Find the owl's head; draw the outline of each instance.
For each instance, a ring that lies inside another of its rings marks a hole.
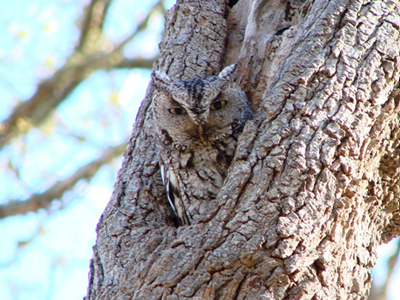
[[[165,73],[153,72],[153,81],[158,92],[153,101],[153,111],[155,118],[157,124],[161,130],[165,130],[175,143],[185,139],[216,139],[224,134],[230,134],[227,129],[232,130],[232,126],[239,123],[246,106],[247,111],[249,106],[244,92],[236,83],[236,65],[230,65],[222,70],[218,76],[209,76],[173,82]]]

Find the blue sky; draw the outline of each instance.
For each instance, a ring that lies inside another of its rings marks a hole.
[[[104,148],[121,143],[129,137],[138,107],[144,96],[151,71],[127,70],[97,72],[80,85],[46,122],[40,128],[32,130],[26,137],[18,139],[0,153],[0,203],[13,199],[25,199],[32,193],[41,193],[53,183],[69,175],[78,167],[96,158]],[[0,220],[1,247],[0,252],[0,300],[35,299],[61,300],[82,299],[86,292],[88,267],[95,241],[95,226],[110,197],[117,172],[121,164],[121,158],[109,166],[103,168],[89,184],[81,182],[48,210]],[[0,106],[0,119],[4,119],[18,102],[28,99],[34,92],[37,83],[51,75],[57,68],[63,65],[77,38],[76,20],[87,1],[71,0],[14,0],[4,5],[0,11]],[[114,0],[104,29],[111,41],[122,41],[135,27],[137,22],[144,18],[153,1]],[[152,57],[158,50],[158,44],[164,18],[153,16],[151,28],[126,47],[125,52],[128,57],[133,57],[139,53],[143,56]],[[379,249],[383,258],[394,250],[394,246],[386,245]],[[376,270],[377,278],[386,270],[379,266]],[[10,165],[19,170],[19,174],[10,171]],[[85,137],[84,143],[77,137]],[[400,282],[398,274],[396,282]]]

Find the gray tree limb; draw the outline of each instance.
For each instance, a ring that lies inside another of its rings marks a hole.
[[[93,41],[96,41],[102,35],[102,31],[105,19],[109,8],[113,0],[92,0],[85,8],[83,15],[83,20],[81,21],[80,36],[76,48],[77,51],[83,52],[89,47],[93,47]]]
[[[114,159],[121,155],[126,147],[125,142],[123,144],[105,149],[99,157],[91,162],[81,167],[68,177],[62,180],[57,182],[41,194],[34,194],[26,200],[13,200],[5,204],[0,205],[0,219],[11,216],[23,214],[30,212],[35,212],[41,209],[45,209],[49,207],[53,201],[62,197],[64,193],[72,189],[78,181],[83,180],[90,181],[101,167],[109,163]]]

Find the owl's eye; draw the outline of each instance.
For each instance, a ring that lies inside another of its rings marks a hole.
[[[188,114],[187,113],[187,111],[185,109],[181,108],[172,108],[168,110],[171,114],[176,115]]]
[[[222,109],[227,105],[227,101],[225,100],[219,100],[221,101],[217,101],[211,104],[210,107],[211,110],[218,110]]]

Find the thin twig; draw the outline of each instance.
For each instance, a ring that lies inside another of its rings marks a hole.
[[[0,219],[7,217],[21,214],[25,214],[29,212],[35,212],[42,208],[46,209],[50,206],[53,200],[60,199],[66,191],[70,190],[78,181],[83,180],[90,181],[101,167],[122,154],[126,146],[126,142],[122,144],[114,147],[108,148],[104,150],[100,157],[80,168],[66,179],[57,182],[43,193],[39,194],[34,194],[29,198],[23,201],[13,200],[6,204],[0,206]]]

